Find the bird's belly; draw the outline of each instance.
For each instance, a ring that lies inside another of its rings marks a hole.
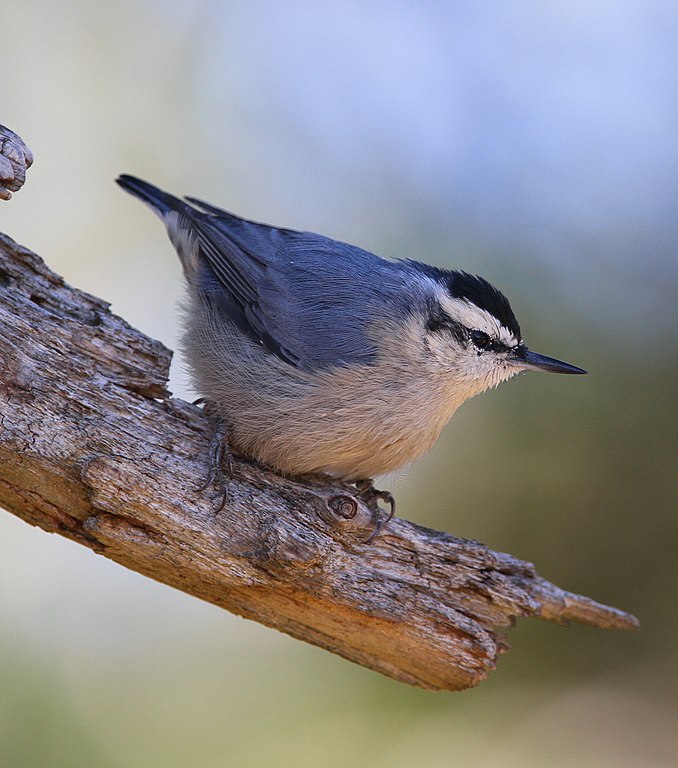
[[[213,403],[229,426],[232,447],[238,452],[287,475],[323,473],[350,481],[392,472],[414,461],[430,449],[458,405],[443,386],[417,371],[416,379],[412,372],[413,366],[397,367],[392,359],[387,364],[338,367],[310,373],[295,369],[234,334],[220,336],[222,347],[211,357],[200,353],[206,334],[204,329],[189,326],[184,345],[191,361],[197,391]]]
[[[355,393],[344,403],[336,403],[332,397],[321,405],[314,397],[310,402],[300,401],[294,409],[264,412],[259,407],[249,420],[241,409],[233,429],[234,447],[285,474],[295,475],[311,473],[327,474],[349,481],[390,473],[412,462],[430,450],[452,413],[450,408],[432,408],[430,399],[420,398],[417,404],[408,399],[404,403],[402,397],[384,398],[375,404],[374,399],[357,397]]]
[[[379,476],[393,472],[411,463],[428,451],[436,441],[439,432],[431,433],[420,429],[410,434],[366,436],[357,434],[349,446],[335,446],[332,450],[311,457],[317,465],[316,471],[350,481]]]

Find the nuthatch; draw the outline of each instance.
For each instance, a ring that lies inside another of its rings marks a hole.
[[[196,388],[221,427],[213,464],[230,448],[286,475],[323,474],[352,483],[374,504],[379,497],[395,507],[392,495],[374,488],[372,478],[396,470],[422,456],[432,447],[446,423],[464,401],[526,369],[573,374],[587,373],[582,369],[530,351],[523,342],[520,328],[506,297],[483,278],[460,271],[449,271],[412,260],[389,261],[359,248],[318,235],[254,223],[191,197],[181,200],[139,179],[124,174],[116,182],[150,206],[162,219],[183,266],[190,297],[186,307],[184,345]]]

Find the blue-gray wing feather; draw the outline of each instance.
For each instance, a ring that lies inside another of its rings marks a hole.
[[[373,363],[377,355],[373,329],[378,319],[387,327],[398,328],[408,312],[424,309],[431,300],[433,280],[427,273],[430,268],[410,262],[388,261],[359,248],[315,234],[273,227],[249,221],[193,198],[182,200],[136,177],[122,174],[117,180],[118,184],[150,206],[168,224],[191,286],[253,341],[292,365],[307,369],[339,365]],[[197,242],[198,252],[185,251],[181,243],[182,231],[188,232],[192,243]]]
[[[402,267],[356,247],[315,234],[271,227],[245,220],[190,198],[191,203],[207,210],[209,215],[196,214],[193,226],[207,269],[200,286],[204,296],[215,303],[243,332],[286,362],[304,369],[374,362],[378,350],[368,332],[376,311],[393,312],[407,300]]]

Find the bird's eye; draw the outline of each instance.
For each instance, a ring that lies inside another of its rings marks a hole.
[[[470,334],[470,338],[475,347],[479,349],[484,349],[489,348],[491,340],[488,334],[482,331],[477,330],[473,330]]]

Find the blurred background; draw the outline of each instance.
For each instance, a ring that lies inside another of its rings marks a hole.
[[[433,453],[392,482],[402,516],[531,560],[550,581],[638,614],[643,629],[633,635],[523,620],[509,635],[514,649],[480,688],[456,694],[414,690],[160,585],[6,514],[0,514],[0,764],[3,768],[287,766],[614,766],[673,767],[678,746],[677,492],[678,104],[678,6],[653,0],[554,3],[416,0],[330,3],[268,0],[62,0],[58,3],[23,0],[0,7],[3,48],[0,119],[24,138],[37,157],[25,189],[0,207],[0,229],[38,253],[71,283],[111,301],[115,312],[174,349],[178,338],[176,305],[182,291],[177,259],[157,219],[112,183],[118,172],[132,172],[177,193],[192,194],[255,220],[321,232],[386,255],[421,259],[482,274],[508,293],[531,348],[589,369],[588,378],[524,375],[462,407]],[[180,397],[194,397],[180,354],[176,354],[170,388]]]

